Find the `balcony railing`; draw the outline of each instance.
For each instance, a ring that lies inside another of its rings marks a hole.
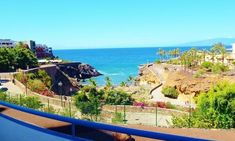
[[[125,127],[116,126],[102,123],[88,121],[77,119],[70,118],[48,113],[43,112],[27,108],[12,104],[1,101],[0,100],[0,105],[1,105],[17,110],[31,114],[43,117],[52,119],[69,123],[72,125],[71,128],[71,135],[68,135],[64,136],[64,134],[60,133],[55,133],[55,131],[51,131],[51,130],[38,127],[13,118],[8,116],[1,113],[0,112],[0,117],[6,118],[12,121],[16,124],[27,125],[28,128],[34,129],[45,132],[48,134],[51,134],[72,140],[84,140],[76,137],[75,134],[77,132],[75,126],[77,125],[91,128],[99,130],[103,130],[121,133],[137,136],[154,139],[170,141],[209,141],[209,140],[197,138],[183,136],[171,134],[155,132],[129,128]]]

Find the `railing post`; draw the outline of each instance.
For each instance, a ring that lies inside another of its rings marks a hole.
[[[19,102],[20,106],[22,106],[21,103],[21,93],[19,96]]]
[[[71,102],[69,100],[69,109],[70,119],[72,117],[71,110]]]
[[[158,118],[157,113],[158,115],[157,105],[155,109],[156,119],[156,124],[155,122],[156,126],[158,126]]]
[[[125,125],[126,123],[126,105],[124,105],[124,119],[123,120]]]
[[[72,136],[76,136],[76,127],[74,123],[72,123]]]
[[[49,98],[47,99],[48,105],[48,113],[49,111],[50,106],[49,103]]]

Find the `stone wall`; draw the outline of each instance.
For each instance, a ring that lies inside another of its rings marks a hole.
[[[62,98],[62,102],[60,98],[46,97],[48,96],[41,95],[37,93],[33,92],[29,89],[27,89],[27,95],[30,96],[35,96],[39,97],[40,101],[45,104],[49,104],[48,103],[53,106],[63,107],[67,107],[67,109],[70,105],[72,107],[70,108],[76,109],[76,108],[73,103],[73,102],[69,100],[64,100],[66,99]],[[17,80],[15,80],[15,85],[21,89],[21,90],[25,92],[26,95],[26,88],[22,83]]]

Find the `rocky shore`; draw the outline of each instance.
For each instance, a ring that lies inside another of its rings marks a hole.
[[[96,77],[102,75],[101,73],[100,73],[93,67],[88,64],[84,64],[80,62],[75,62],[71,63],[66,63],[51,65],[45,65],[33,70],[29,71],[29,72],[33,72],[39,70],[37,69],[41,69],[45,70],[52,79],[52,86],[51,90],[57,94],[60,95],[62,92],[62,95],[70,95],[74,92],[78,91],[81,86],[80,80],[81,81],[92,77]],[[62,84],[61,88],[60,86],[59,88],[58,84],[60,81]]]

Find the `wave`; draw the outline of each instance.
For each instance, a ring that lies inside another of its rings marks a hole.
[[[109,73],[99,70],[97,71],[106,76],[118,76],[122,75],[122,76],[126,74],[122,72],[116,73]]]

